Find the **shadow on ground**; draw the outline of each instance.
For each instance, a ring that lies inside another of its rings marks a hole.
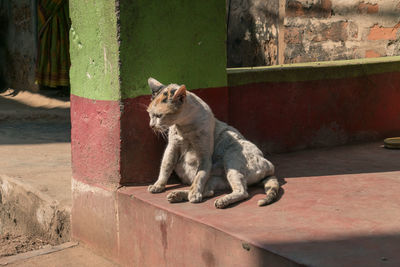
[[[305,240],[301,242],[285,243],[277,243],[273,244],[269,243],[262,244],[263,247],[282,256],[286,257],[296,262],[305,266],[395,266],[400,266],[400,256],[399,252],[400,242],[400,233],[394,233],[392,234],[381,234],[383,235],[368,234],[357,236],[340,236],[333,238],[329,238],[322,240]],[[341,263],[346,263],[345,265],[341,265]]]
[[[70,133],[71,129],[70,122],[70,107],[69,98],[65,98],[61,100],[51,97],[47,97],[26,91],[22,92],[17,92],[13,90],[8,90],[0,95],[0,145],[9,144],[34,144],[70,142]]]
[[[4,121],[0,121],[0,145],[9,144],[33,144],[56,143],[67,143],[71,141],[70,136],[71,127],[69,122],[62,121],[60,122],[54,121],[50,122],[46,121],[10,121],[12,122]]]
[[[400,165],[399,161],[400,155],[400,150],[387,149],[383,148],[383,142],[375,142],[375,143],[348,145],[344,146],[319,149],[302,151],[268,156],[268,159],[272,161],[276,167],[276,173],[278,177],[285,178],[307,177],[352,174],[385,172],[400,171]]]

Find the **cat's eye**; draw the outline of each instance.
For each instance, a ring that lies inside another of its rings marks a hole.
[[[156,118],[161,118],[162,116],[162,114],[154,114],[152,115]]]

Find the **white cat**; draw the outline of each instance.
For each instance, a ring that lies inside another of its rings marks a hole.
[[[258,201],[259,206],[268,205],[277,199],[279,184],[274,174],[274,165],[264,158],[262,152],[252,143],[247,140],[234,128],[216,119],[208,105],[193,93],[187,91],[185,85],[172,84],[165,86],[153,78],[149,78],[148,82],[152,92],[152,100],[147,110],[150,117],[150,126],[153,130],[163,133],[168,132],[168,144],[164,153],[158,178],[156,182],[147,189],[152,193],[157,193],[165,190],[165,186],[172,172],[175,171],[183,183],[191,185],[190,190],[179,190],[173,191],[167,195],[168,202],[188,201],[193,203],[202,201],[202,197],[212,197],[217,190],[232,189],[232,193],[219,198],[214,202],[216,208],[224,208],[231,204],[248,198],[247,185],[260,183],[264,185],[266,197]]]

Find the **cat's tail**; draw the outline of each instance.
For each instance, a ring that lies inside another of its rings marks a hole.
[[[266,193],[266,197],[258,201],[258,206],[264,206],[273,203],[278,197],[278,193],[280,186],[278,180],[275,176],[269,176],[265,178],[260,182],[263,184]]]

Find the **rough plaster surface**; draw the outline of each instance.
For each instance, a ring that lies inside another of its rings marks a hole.
[[[93,1],[70,0],[70,13],[72,24],[70,31],[70,45],[71,67],[70,71],[71,89],[73,94],[92,99],[105,100],[116,100],[120,99],[119,67],[119,50],[116,6],[114,1],[105,0]]]
[[[28,184],[22,183],[16,179],[0,174],[0,233],[18,230],[28,234],[42,236],[45,240],[50,240],[55,243],[61,243],[70,240],[70,218],[70,209],[66,207],[61,206],[58,201],[54,200]]]
[[[227,23],[228,27],[227,48],[227,57],[228,67],[260,66],[263,65],[276,65],[278,61],[278,9],[279,0],[266,1],[258,0],[251,0],[245,1],[235,0],[231,0],[227,2]]]
[[[278,6],[274,1],[260,5],[261,1],[253,0],[243,1],[231,0],[230,9],[228,8],[229,19],[228,34],[228,67],[273,65],[280,64],[364,58],[400,55],[399,35],[400,31],[400,0],[358,0],[354,1],[344,0],[279,0],[279,6],[284,7],[278,10]],[[278,57],[283,57],[280,61],[268,60],[269,56],[275,53],[278,46]],[[271,36],[274,36],[275,46],[265,46],[264,44],[271,41]],[[277,36],[273,35],[274,27],[278,29]],[[277,17],[285,18],[282,20],[272,19]]]
[[[285,32],[286,47],[285,52],[285,63],[291,63],[347,59],[388,56],[400,55],[399,45],[398,44],[400,13],[398,6],[400,2],[396,0],[386,1],[373,0],[367,1],[343,1],[339,0],[313,1],[296,1],[288,0],[286,5]]]

